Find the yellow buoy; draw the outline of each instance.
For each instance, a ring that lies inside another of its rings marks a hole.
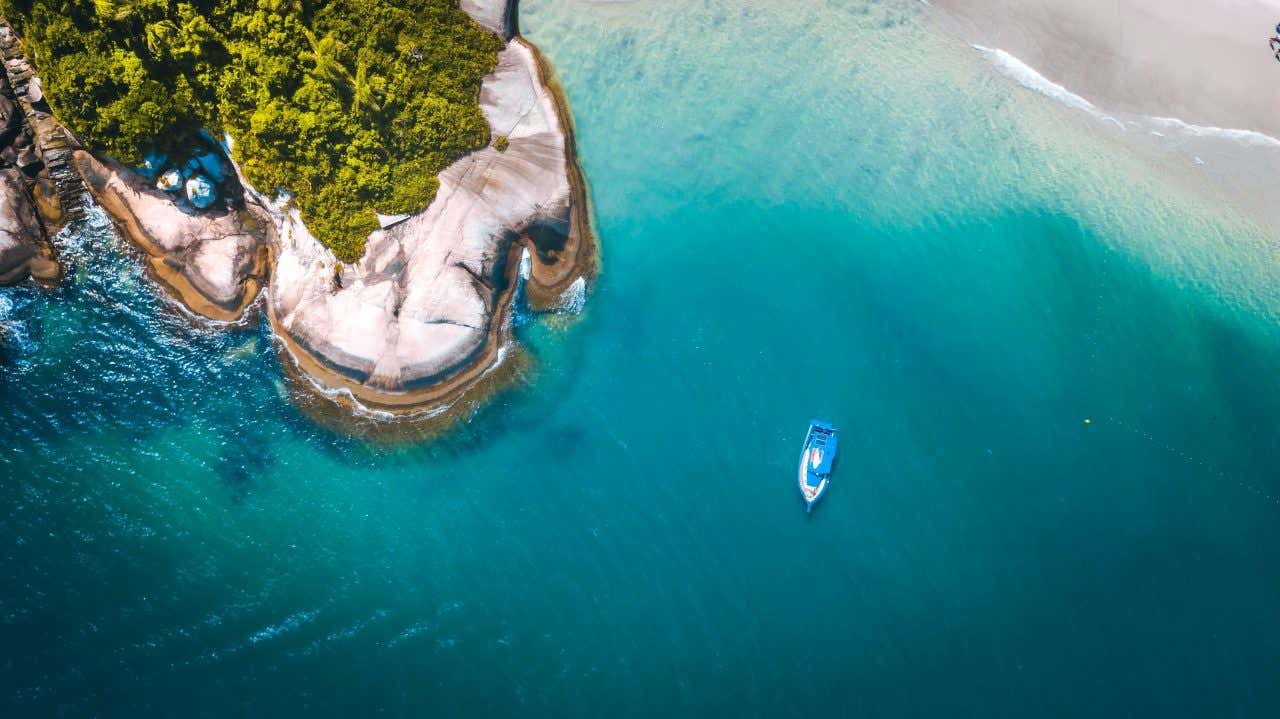
[[[1088,425],[1092,423],[1092,422],[1091,418],[1085,418],[1084,420],[1084,424]]]

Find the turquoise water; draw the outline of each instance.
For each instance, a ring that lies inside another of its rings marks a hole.
[[[960,42],[939,36],[912,2],[612,2],[524,0],[521,27],[555,62],[573,105],[604,246],[604,273],[577,323],[527,321],[519,330],[535,361],[524,382],[437,443],[376,446],[317,427],[294,407],[268,334],[259,322],[230,333],[194,326],[151,290],[135,257],[98,221],[64,239],[74,279],[49,296],[27,288],[0,292],[7,337],[0,352],[0,716],[583,715],[1273,716],[1280,707],[1280,482],[1273,471],[1280,454],[1280,271],[1272,241],[1221,203],[1160,179],[1090,123],[1003,78]],[[793,461],[812,415],[843,427],[841,467],[827,499],[807,518],[794,486]]]

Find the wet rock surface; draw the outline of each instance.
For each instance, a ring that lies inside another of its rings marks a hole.
[[[269,302],[273,322],[303,370],[331,389],[345,389],[366,405],[393,412],[443,404],[500,362],[509,336],[509,318],[522,252],[533,250],[529,295],[550,295],[558,289],[539,280],[571,273],[577,253],[594,251],[575,228],[585,226],[585,194],[575,184],[577,177],[563,108],[545,82],[535,48],[516,38],[501,52],[494,72],[483,80],[480,102],[494,137],[507,137],[504,150],[488,146],[461,159],[441,173],[438,196],[424,212],[372,235],[360,264],[344,268],[292,218],[283,228]]]
[[[272,222],[266,212],[251,202],[239,209],[229,208],[203,212],[185,211],[151,182],[117,162],[78,149],[72,159],[97,202],[104,208],[120,230],[147,255],[151,275],[175,293],[186,307],[207,318],[225,322],[239,320],[258,295],[267,275]]]
[[[15,168],[0,168],[0,286],[9,286],[31,278],[45,284],[57,282],[60,272],[58,265],[45,251],[46,236],[44,228],[20,171]]]
[[[41,113],[32,134],[40,141],[13,145],[13,161],[42,171],[49,157],[73,170],[124,235],[146,254],[149,272],[192,312],[217,321],[238,321],[266,286],[268,318],[294,364],[323,393],[350,398],[369,408],[404,415],[448,407],[469,390],[495,384],[511,341],[510,319],[519,283],[531,308],[562,308],[566,295],[580,296],[596,265],[585,185],[576,162],[570,116],[548,67],[534,47],[516,36],[515,0],[462,0],[461,8],[508,42],[493,72],[483,80],[479,101],[495,143],[460,159],[440,174],[440,189],[426,210],[372,233],[361,261],[345,267],[307,231],[296,212],[286,212],[237,182],[229,200],[205,211],[188,206],[129,168],[79,147],[51,115]],[[14,227],[39,227],[38,207],[61,220],[70,206],[65,173],[33,172],[25,186],[16,167],[13,192],[5,183],[6,211],[24,219]],[[3,239],[5,262],[32,264],[38,257],[29,245]],[[25,65],[18,70],[25,83],[34,75]]]
[[[0,286],[13,285],[30,279],[47,286],[55,285],[60,278],[61,270],[49,241],[46,219],[56,221],[62,219],[58,202],[40,203],[38,195],[42,182],[47,185],[47,178],[40,177],[43,166],[35,152],[23,108],[12,92],[6,73],[0,73]],[[46,209],[47,217],[42,217],[41,209]]]

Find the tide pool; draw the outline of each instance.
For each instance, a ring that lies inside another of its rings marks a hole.
[[[134,256],[97,216],[62,240],[74,277],[56,293],[0,289],[0,715],[9,716],[456,716],[900,716],[1272,716],[1280,706],[1280,486],[1279,273],[1274,242],[1224,203],[1163,179],[1083,116],[1009,80],[974,49],[934,31],[915,0],[810,2],[524,0],[519,25],[553,62],[571,102],[601,238],[603,272],[579,319],[526,320],[517,331],[531,358],[520,382],[439,441],[389,447],[320,428],[296,408],[263,322],[231,332],[196,326],[155,292]],[[813,416],[842,428],[840,468],[822,505],[806,517],[793,478],[799,445]]]

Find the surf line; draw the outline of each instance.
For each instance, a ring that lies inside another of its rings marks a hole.
[[[1122,130],[1130,129],[1125,123],[1115,117],[1104,112],[1090,101],[1065,87],[1050,80],[1031,66],[1004,50],[973,44],[973,48],[978,51],[1000,72],[1025,88],[1041,94],[1070,108],[1085,112],[1102,121],[1112,123]],[[1194,137],[1229,140],[1241,144],[1280,149],[1280,139],[1255,130],[1226,128],[1193,124],[1174,117],[1142,115],[1137,117],[1148,125],[1165,130],[1170,130]],[[1152,135],[1163,138],[1168,137],[1165,133],[1148,128]],[[1140,123],[1131,123],[1136,127],[1142,127]]]
[[[984,55],[1001,73],[1014,80],[1024,87],[1050,98],[1068,107],[1085,112],[1103,121],[1114,123],[1122,130],[1126,129],[1124,123],[1100,110],[1092,103],[1083,97],[1050,80],[1018,58],[1001,49],[974,44],[972,47]]]

